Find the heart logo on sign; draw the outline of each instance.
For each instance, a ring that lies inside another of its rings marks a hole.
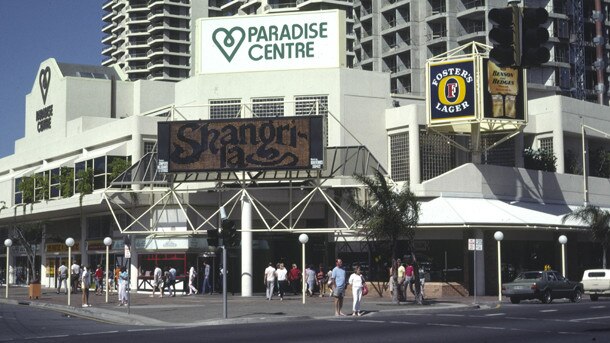
[[[213,41],[227,60],[229,62],[231,62],[245,38],[245,31],[239,27],[235,27],[229,30],[223,28],[219,28],[214,31],[212,35]]]
[[[43,100],[43,104],[46,104],[46,100],[50,84],[51,76],[51,71],[49,66],[47,66],[47,67],[41,70],[39,74],[39,85],[40,87]]]

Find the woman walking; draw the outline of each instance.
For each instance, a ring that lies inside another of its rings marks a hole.
[[[129,279],[129,277],[125,267],[124,266],[120,268],[119,281],[119,286],[118,290],[119,294],[119,306],[127,305],[128,303],[127,292],[127,287]]]
[[[283,263],[280,263],[280,267],[276,271],[276,277],[278,281],[279,287],[279,291],[280,301],[282,301],[284,296],[284,292],[286,291],[288,284],[287,276],[288,272],[285,267]]]
[[[357,266],[354,273],[350,277],[348,281],[352,287],[353,305],[353,311],[352,316],[361,316],[362,314],[361,310],[362,289],[364,282],[364,277],[362,276],[360,266]]]
[[[189,271],[189,287],[190,291],[188,295],[198,294],[197,293],[197,289],[194,285],[196,278],[196,274],[195,269],[192,265]]]

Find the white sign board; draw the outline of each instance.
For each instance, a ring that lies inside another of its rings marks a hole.
[[[234,72],[343,67],[346,63],[345,11],[330,10],[268,15],[256,15],[206,18],[197,20],[197,43],[196,64],[199,74]]]
[[[468,239],[468,250],[470,251],[479,250],[477,251],[482,251],[483,249],[483,240],[481,239]]]

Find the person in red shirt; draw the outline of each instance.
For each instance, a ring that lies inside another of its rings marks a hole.
[[[103,293],[103,288],[104,272],[102,269],[101,265],[98,264],[95,272],[94,277],[96,284],[95,294],[98,295],[102,295]]]
[[[408,263],[405,272],[405,298],[407,293],[407,287],[409,291],[410,290],[413,295],[415,295],[414,288],[413,290],[414,276],[414,271],[412,263]]]
[[[296,264],[292,264],[292,269],[289,271],[288,278],[290,282],[294,295],[297,295],[300,289],[301,285],[301,271],[297,266]]]

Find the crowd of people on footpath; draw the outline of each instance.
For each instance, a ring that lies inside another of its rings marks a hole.
[[[352,316],[360,316],[364,313],[361,309],[362,297],[365,293],[366,283],[363,275],[360,266],[356,266],[353,272],[348,279],[341,259],[335,260],[335,267],[326,272],[321,264],[316,272],[311,264],[307,266],[304,275],[307,288],[306,292],[309,297],[314,296],[316,284],[319,292],[319,297],[324,297],[328,291],[328,296],[334,297],[334,314],[337,316],[346,316],[342,311],[346,288],[349,284],[352,288],[353,301],[352,306]],[[266,290],[266,300],[271,301],[274,295],[278,295],[281,302],[287,292],[291,290],[297,296],[298,290],[302,285],[302,274],[300,269],[293,263],[289,272],[285,267],[284,263],[277,263],[274,268],[274,264],[270,262],[264,272],[264,282]],[[287,288],[291,286],[290,290]]]
[[[414,263],[404,262],[400,259],[396,259],[396,261],[389,271],[390,277],[388,282],[388,286],[391,294],[394,296],[394,292],[396,292],[398,302],[406,302],[409,290],[414,297],[417,297],[417,292],[414,288],[415,282]],[[425,272],[420,264],[418,270],[421,300],[425,297],[424,289],[425,281]]]
[[[76,260],[69,268],[63,263],[58,267],[56,272],[58,277],[56,291],[57,295],[62,292],[62,285],[64,290],[64,294],[68,294],[68,281],[70,285],[71,293],[82,292],[82,307],[91,307],[89,299],[89,293],[93,281],[95,284],[95,295],[104,295],[105,282],[105,273],[101,265],[98,264],[94,272],[90,267],[79,265]],[[119,299],[119,305],[127,305],[127,296],[126,292],[128,281],[128,275],[125,267],[117,266],[112,276],[108,276],[109,291],[113,290],[118,291]]]

